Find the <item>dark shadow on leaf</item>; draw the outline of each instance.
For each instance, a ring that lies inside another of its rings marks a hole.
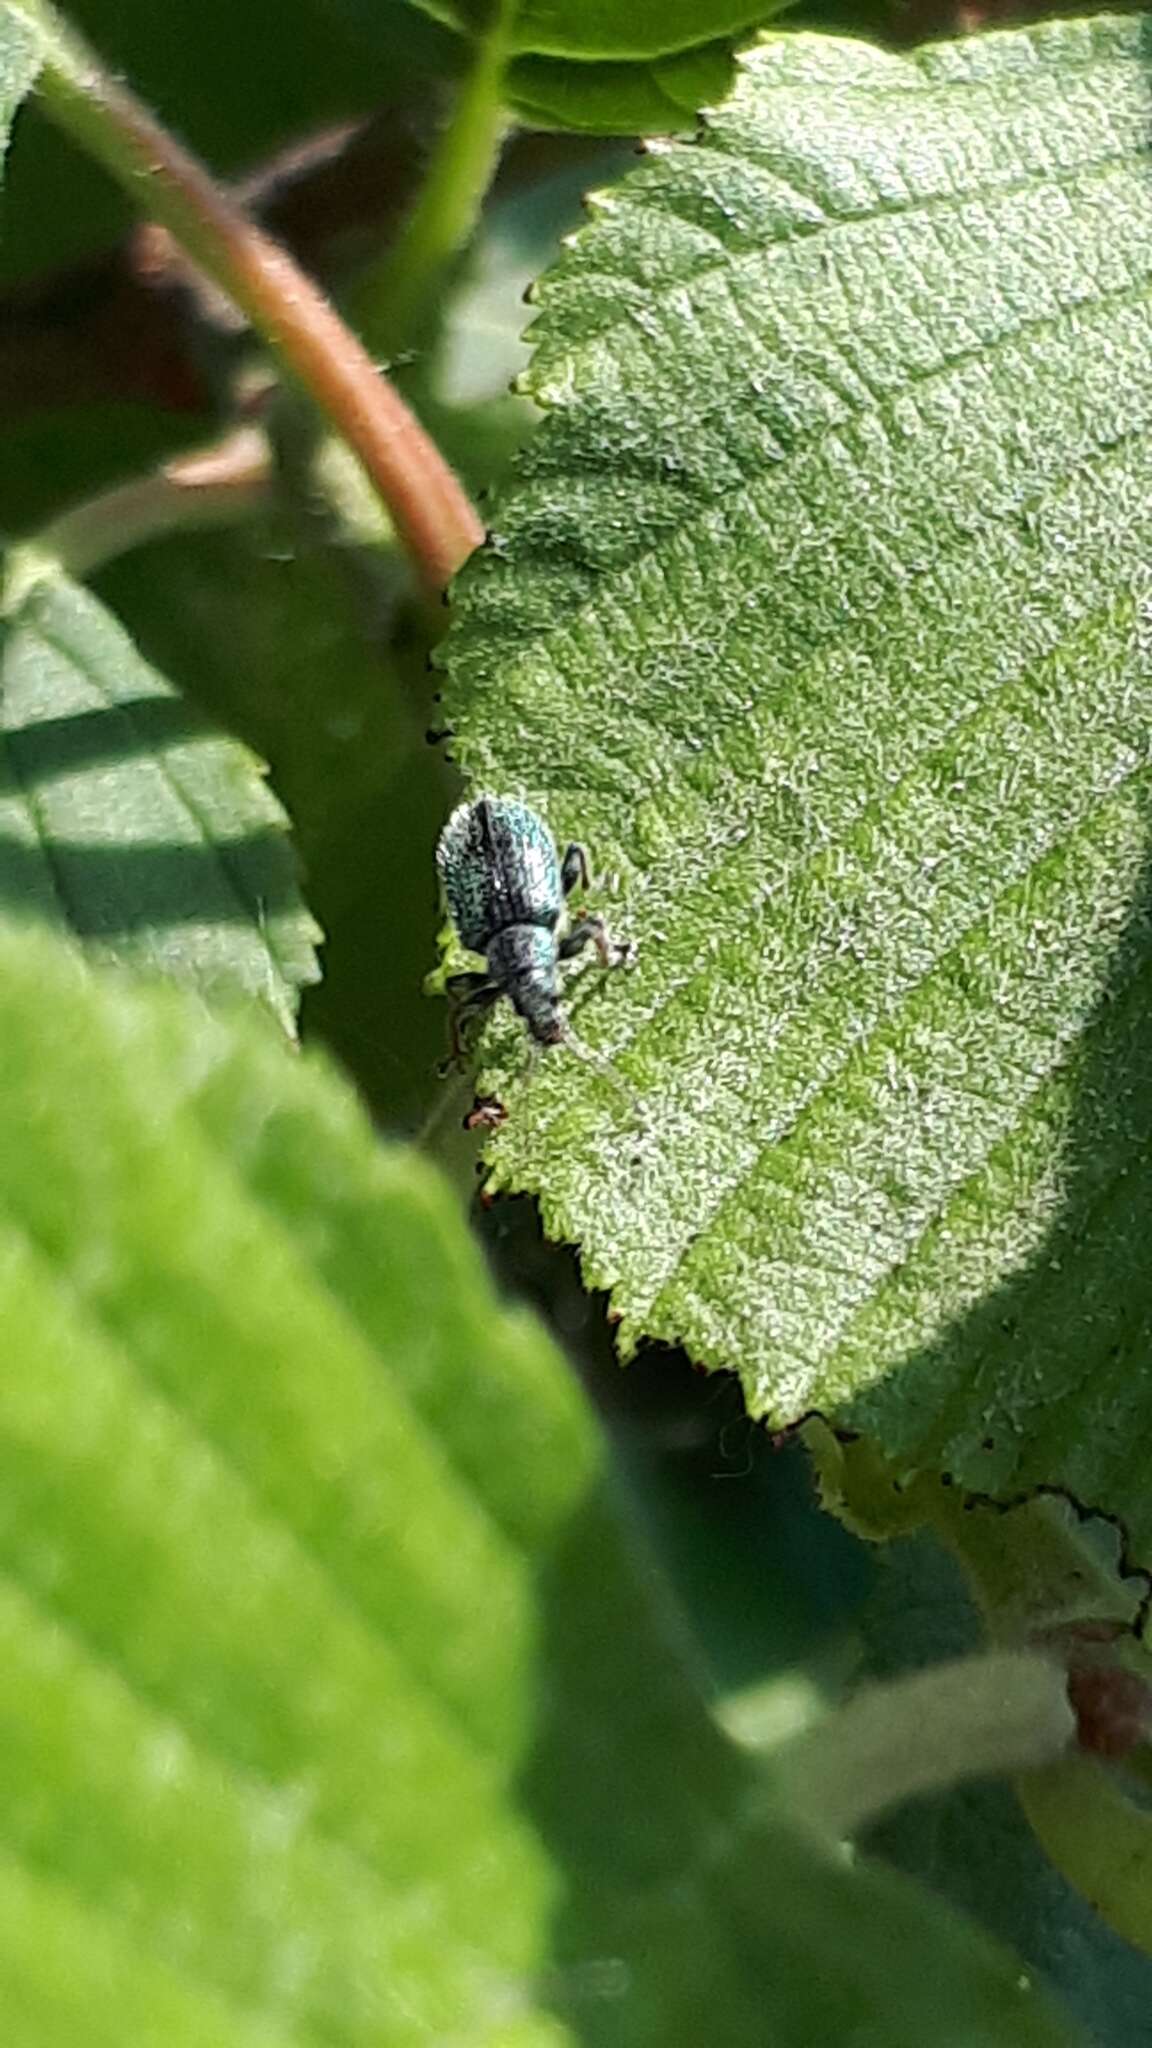
[[[169,748],[210,736],[202,715],[184,698],[155,694],[109,707],[35,721],[5,739],[19,747],[19,781],[25,789],[42,786],[58,778],[131,759],[157,755]]]
[[[272,995],[278,944],[268,925],[300,915],[294,856],[255,771],[189,700],[161,688],[50,717],[38,716],[54,685],[50,668],[23,696],[17,686],[1,706],[7,721],[0,743],[0,912],[37,920],[136,963],[155,966],[208,988],[232,981],[265,997]]]
[[[235,840],[218,843],[91,846],[65,841],[52,843],[48,851],[0,833],[0,911],[37,915],[66,928],[82,939],[114,939],[184,925],[255,926],[263,918],[294,911],[298,903],[292,853],[283,835],[270,827]]]

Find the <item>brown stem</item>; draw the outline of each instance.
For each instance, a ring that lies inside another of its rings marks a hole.
[[[424,430],[313,281],[276,242],[260,229],[130,91],[110,78],[68,26],[41,0],[16,0],[15,10],[38,23],[46,53],[38,89],[50,113],[115,174],[145,214],[160,220],[251,321],[357,454],[388,508],[394,526],[428,587],[440,592],[483,537],[482,523],[458,480]]]

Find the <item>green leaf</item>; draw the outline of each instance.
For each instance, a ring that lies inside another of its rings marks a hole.
[[[642,1122],[609,1079],[559,1051],[523,1090],[524,1043],[510,1020],[492,1030],[485,1088],[507,1092],[512,1116],[490,1146],[495,1184],[539,1191],[549,1234],[581,1242],[587,1282],[610,1290],[625,1349],[650,1336],[741,1374],[753,1412],[785,1424],[816,1408],[875,1435],[899,1466],[949,1470],[984,1494],[1055,1484],[1124,1520],[1136,1562],[1152,1563],[1152,1497],[1133,1449],[1150,1427],[1152,1041],[1143,986],[1151,940],[1145,871],[1152,697],[1146,512],[1152,480],[1152,114],[1146,21],[1132,16],[990,36],[903,57],[832,38],[771,37],[744,61],[741,86],[693,145],[667,145],[596,205],[596,218],[541,285],[529,391],[551,414],[491,514],[492,543],[461,580],[447,704],[471,785],[522,794],[621,880],[602,904],[639,948],[633,973],[576,979],[577,1029],[644,1098]]]
[[[258,996],[291,1031],[300,985],[316,978],[315,927],[301,902],[283,814],[264,784],[259,763],[241,745],[214,732],[139,655],[121,628],[89,594],[56,572],[44,571],[14,593],[0,626],[0,908],[73,933],[95,953],[176,976],[211,996],[242,992]],[[12,556],[13,579],[20,579],[28,557]]]
[[[11,15],[6,8],[0,18],[0,163],[6,152],[15,115],[22,101],[33,85],[39,66],[39,49],[37,39],[29,24]]]
[[[648,60],[692,49],[721,36],[735,37],[765,18],[764,0],[632,0],[623,8],[613,0],[415,0],[424,12],[467,33],[484,33],[496,23],[513,53],[563,57],[580,62],[626,58]]]
[[[677,131],[694,126],[699,108],[724,98],[731,80],[733,66],[731,41],[707,42],[690,51],[646,62],[609,61],[577,64],[550,57],[521,57],[508,68],[505,91],[520,120],[529,126],[603,134],[650,134]]]
[[[238,2044],[251,2048],[429,2043],[670,2048],[705,2038],[717,2048],[874,2038],[889,2048],[1050,2048],[1069,2039],[1010,1960],[902,1881],[842,1862],[768,1817],[763,1779],[718,1733],[664,1638],[645,1572],[630,1557],[604,1489],[600,1450],[575,1381],[533,1323],[501,1305],[441,1183],[411,1154],[380,1148],[344,1086],[243,1016],[224,1026],[178,991],[100,978],[49,935],[0,927],[0,1715],[0,1992],[10,2048]]]
[[[311,907],[324,930],[323,977],[305,996],[303,1036],[319,1033],[352,1070],[374,1109],[391,1129],[420,1126],[435,1099],[442,1044],[420,987],[438,922],[432,864],[436,835],[453,794],[446,762],[424,737],[432,706],[411,699],[429,692],[422,664],[413,689],[385,642],[395,623],[388,608],[403,580],[395,559],[352,550],[345,538],[326,543],[278,510],[242,528],[169,537],[129,553],[104,569],[98,587],[149,659],[223,728],[240,736],[269,764],[272,786],[289,813]],[[413,872],[429,878],[425,887],[395,887],[395,878]]]
[[[693,126],[698,108],[722,97],[732,77],[734,42],[788,6],[787,0],[632,0],[626,8],[607,0],[496,0],[415,0],[424,12],[478,41],[497,35],[509,58],[503,93],[511,110],[528,125],[605,134],[665,133]]]

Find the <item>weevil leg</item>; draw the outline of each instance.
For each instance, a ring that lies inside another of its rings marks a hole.
[[[586,848],[578,842],[572,842],[566,847],[561,864],[561,887],[566,898],[577,886],[588,888],[590,881],[590,869]]]
[[[467,1026],[486,1011],[497,999],[501,991],[499,984],[481,971],[470,971],[448,977],[445,982],[445,990],[452,1004],[449,1015],[450,1047],[449,1067],[460,1064],[465,1057],[467,1049],[466,1038]]]
[[[497,985],[489,974],[474,970],[451,975],[445,979],[444,987],[448,996],[458,1003],[467,1003],[489,991],[495,995],[498,991]]]
[[[591,914],[578,919],[557,948],[559,959],[566,960],[576,957],[590,943],[594,945],[602,965],[606,967],[622,966],[631,962],[632,948],[612,939],[603,916]]]

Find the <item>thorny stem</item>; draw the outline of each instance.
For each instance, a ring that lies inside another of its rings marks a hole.
[[[491,26],[481,32],[472,69],[462,84],[451,115],[438,140],[418,198],[385,262],[360,290],[359,310],[364,330],[383,351],[391,354],[413,344],[419,337],[446,273],[470,240],[491,179],[507,125],[502,89],[507,55],[511,0],[499,0]]]
[[[3,0],[9,11],[35,28],[43,56],[38,91],[48,113],[124,184],[143,214],[164,224],[194,260],[231,298],[356,453],[387,507],[398,534],[428,588],[441,591],[484,535],[481,522],[460,484],[429,437],[312,280],[274,240],[262,232],[131,92],[113,80],[47,0]]]

